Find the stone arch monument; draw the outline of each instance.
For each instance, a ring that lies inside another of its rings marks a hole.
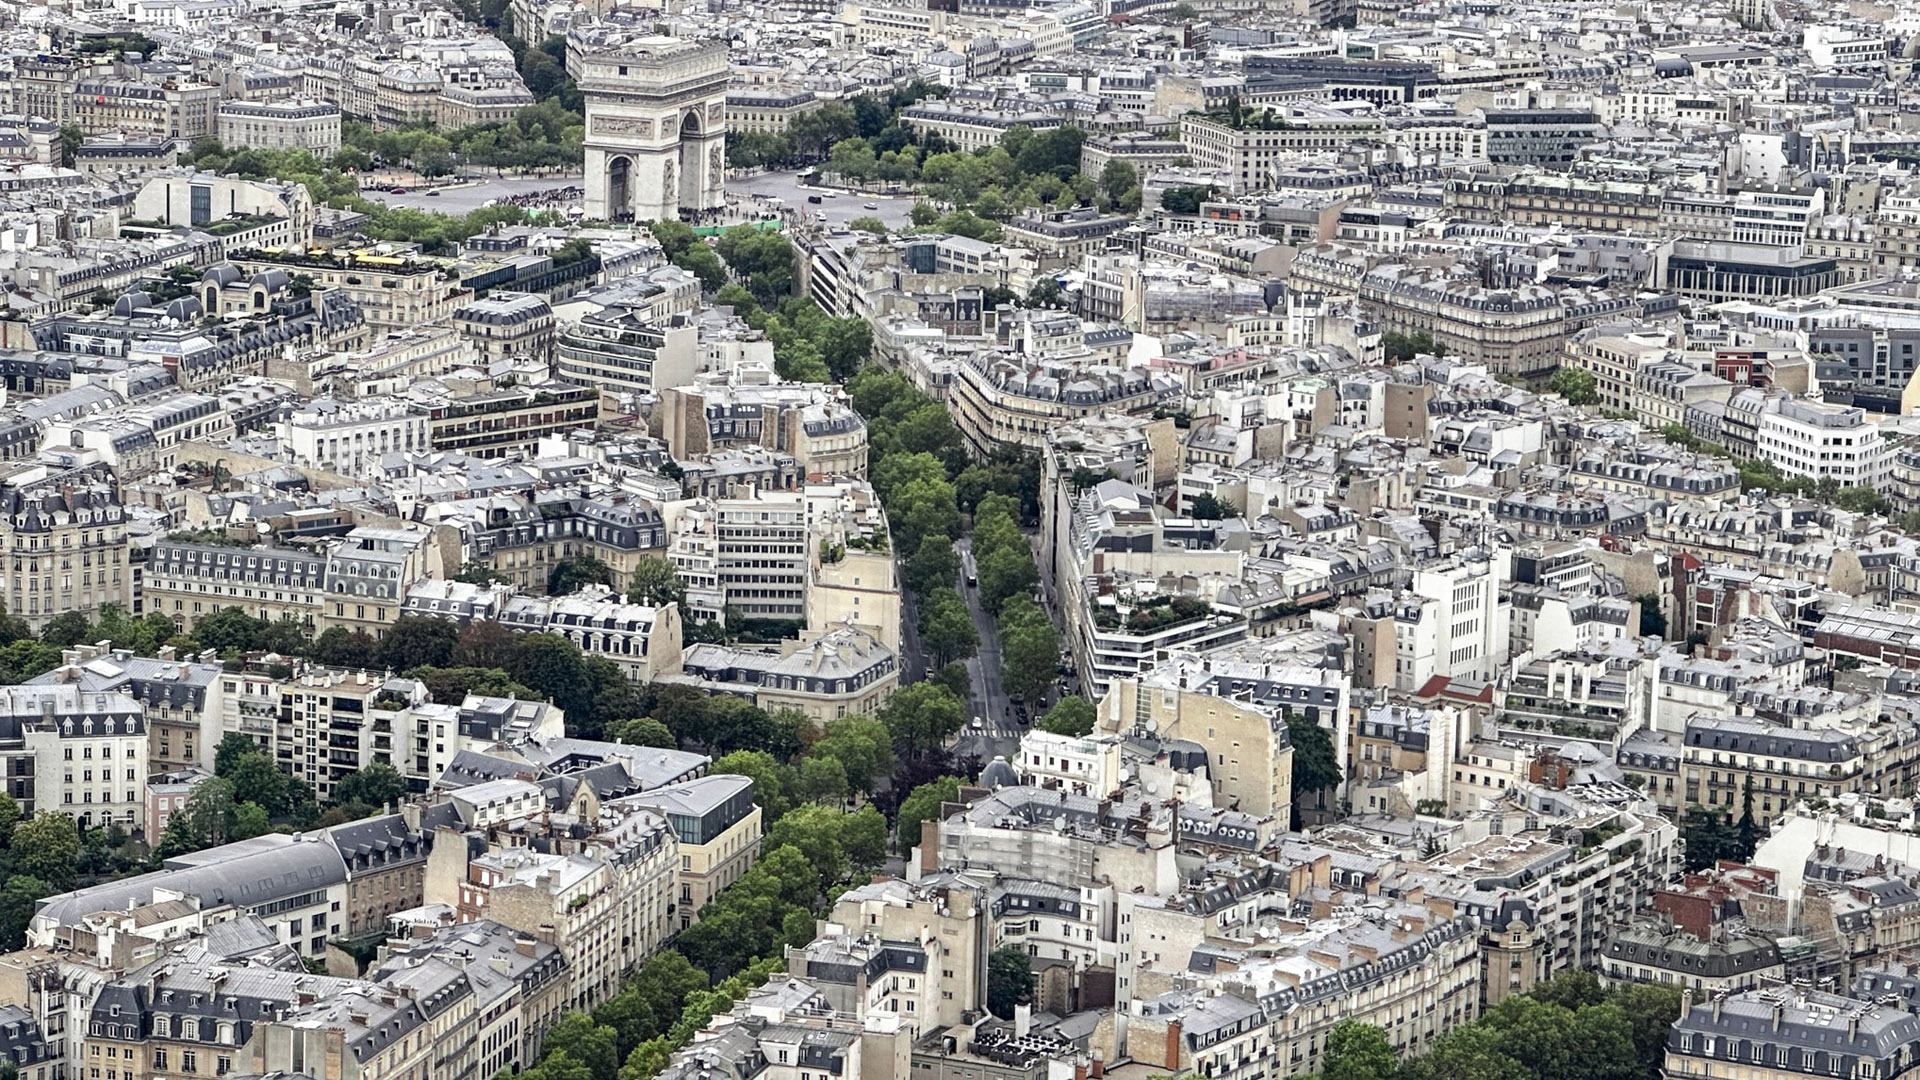
[[[724,205],[725,97],[730,71],[725,45],[637,32],[617,24],[602,22],[576,28],[568,37],[568,68],[585,97],[585,211],[588,218],[616,221],[679,220],[683,211],[708,210]]]

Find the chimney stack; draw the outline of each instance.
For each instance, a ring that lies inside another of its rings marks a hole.
[[[1023,1039],[1029,1034],[1031,1025],[1031,1005],[1025,1002],[1016,1003],[1014,1014],[1015,1036]],[[1084,1075],[1077,1080],[1085,1080]]]

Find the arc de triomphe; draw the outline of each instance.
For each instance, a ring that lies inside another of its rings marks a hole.
[[[725,133],[725,95],[730,72],[725,44],[630,32],[601,22],[577,29],[568,37],[568,67],[585,99],[585,210],[587,218],[614,221],[680,220],[681,209],[704,210],[724,205]]]

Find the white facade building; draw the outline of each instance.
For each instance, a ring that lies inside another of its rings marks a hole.
[[[1843,486],[1881,487],[1886,482],[1892,458],[1879,429],[1862,409],[1799,399],[1784,399],[1772,410],[1760,415],[1756,436],[1756,453],[1771,463],[1789,477],[1832,478]]]
[[[393,399],[345,401],[323,397],[298,410],[280,425],[284,452],[295,465],[320,468],[353,477],[368,478],[382,475],[381,456],[390,452],[425,451],[430,448],[428,416],[407,402]]]

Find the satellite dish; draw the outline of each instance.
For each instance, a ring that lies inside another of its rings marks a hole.
[[[272,533],[272,526],[268,523],[263,521],[256,524],[256,531],[262,536],[266,536]]]

